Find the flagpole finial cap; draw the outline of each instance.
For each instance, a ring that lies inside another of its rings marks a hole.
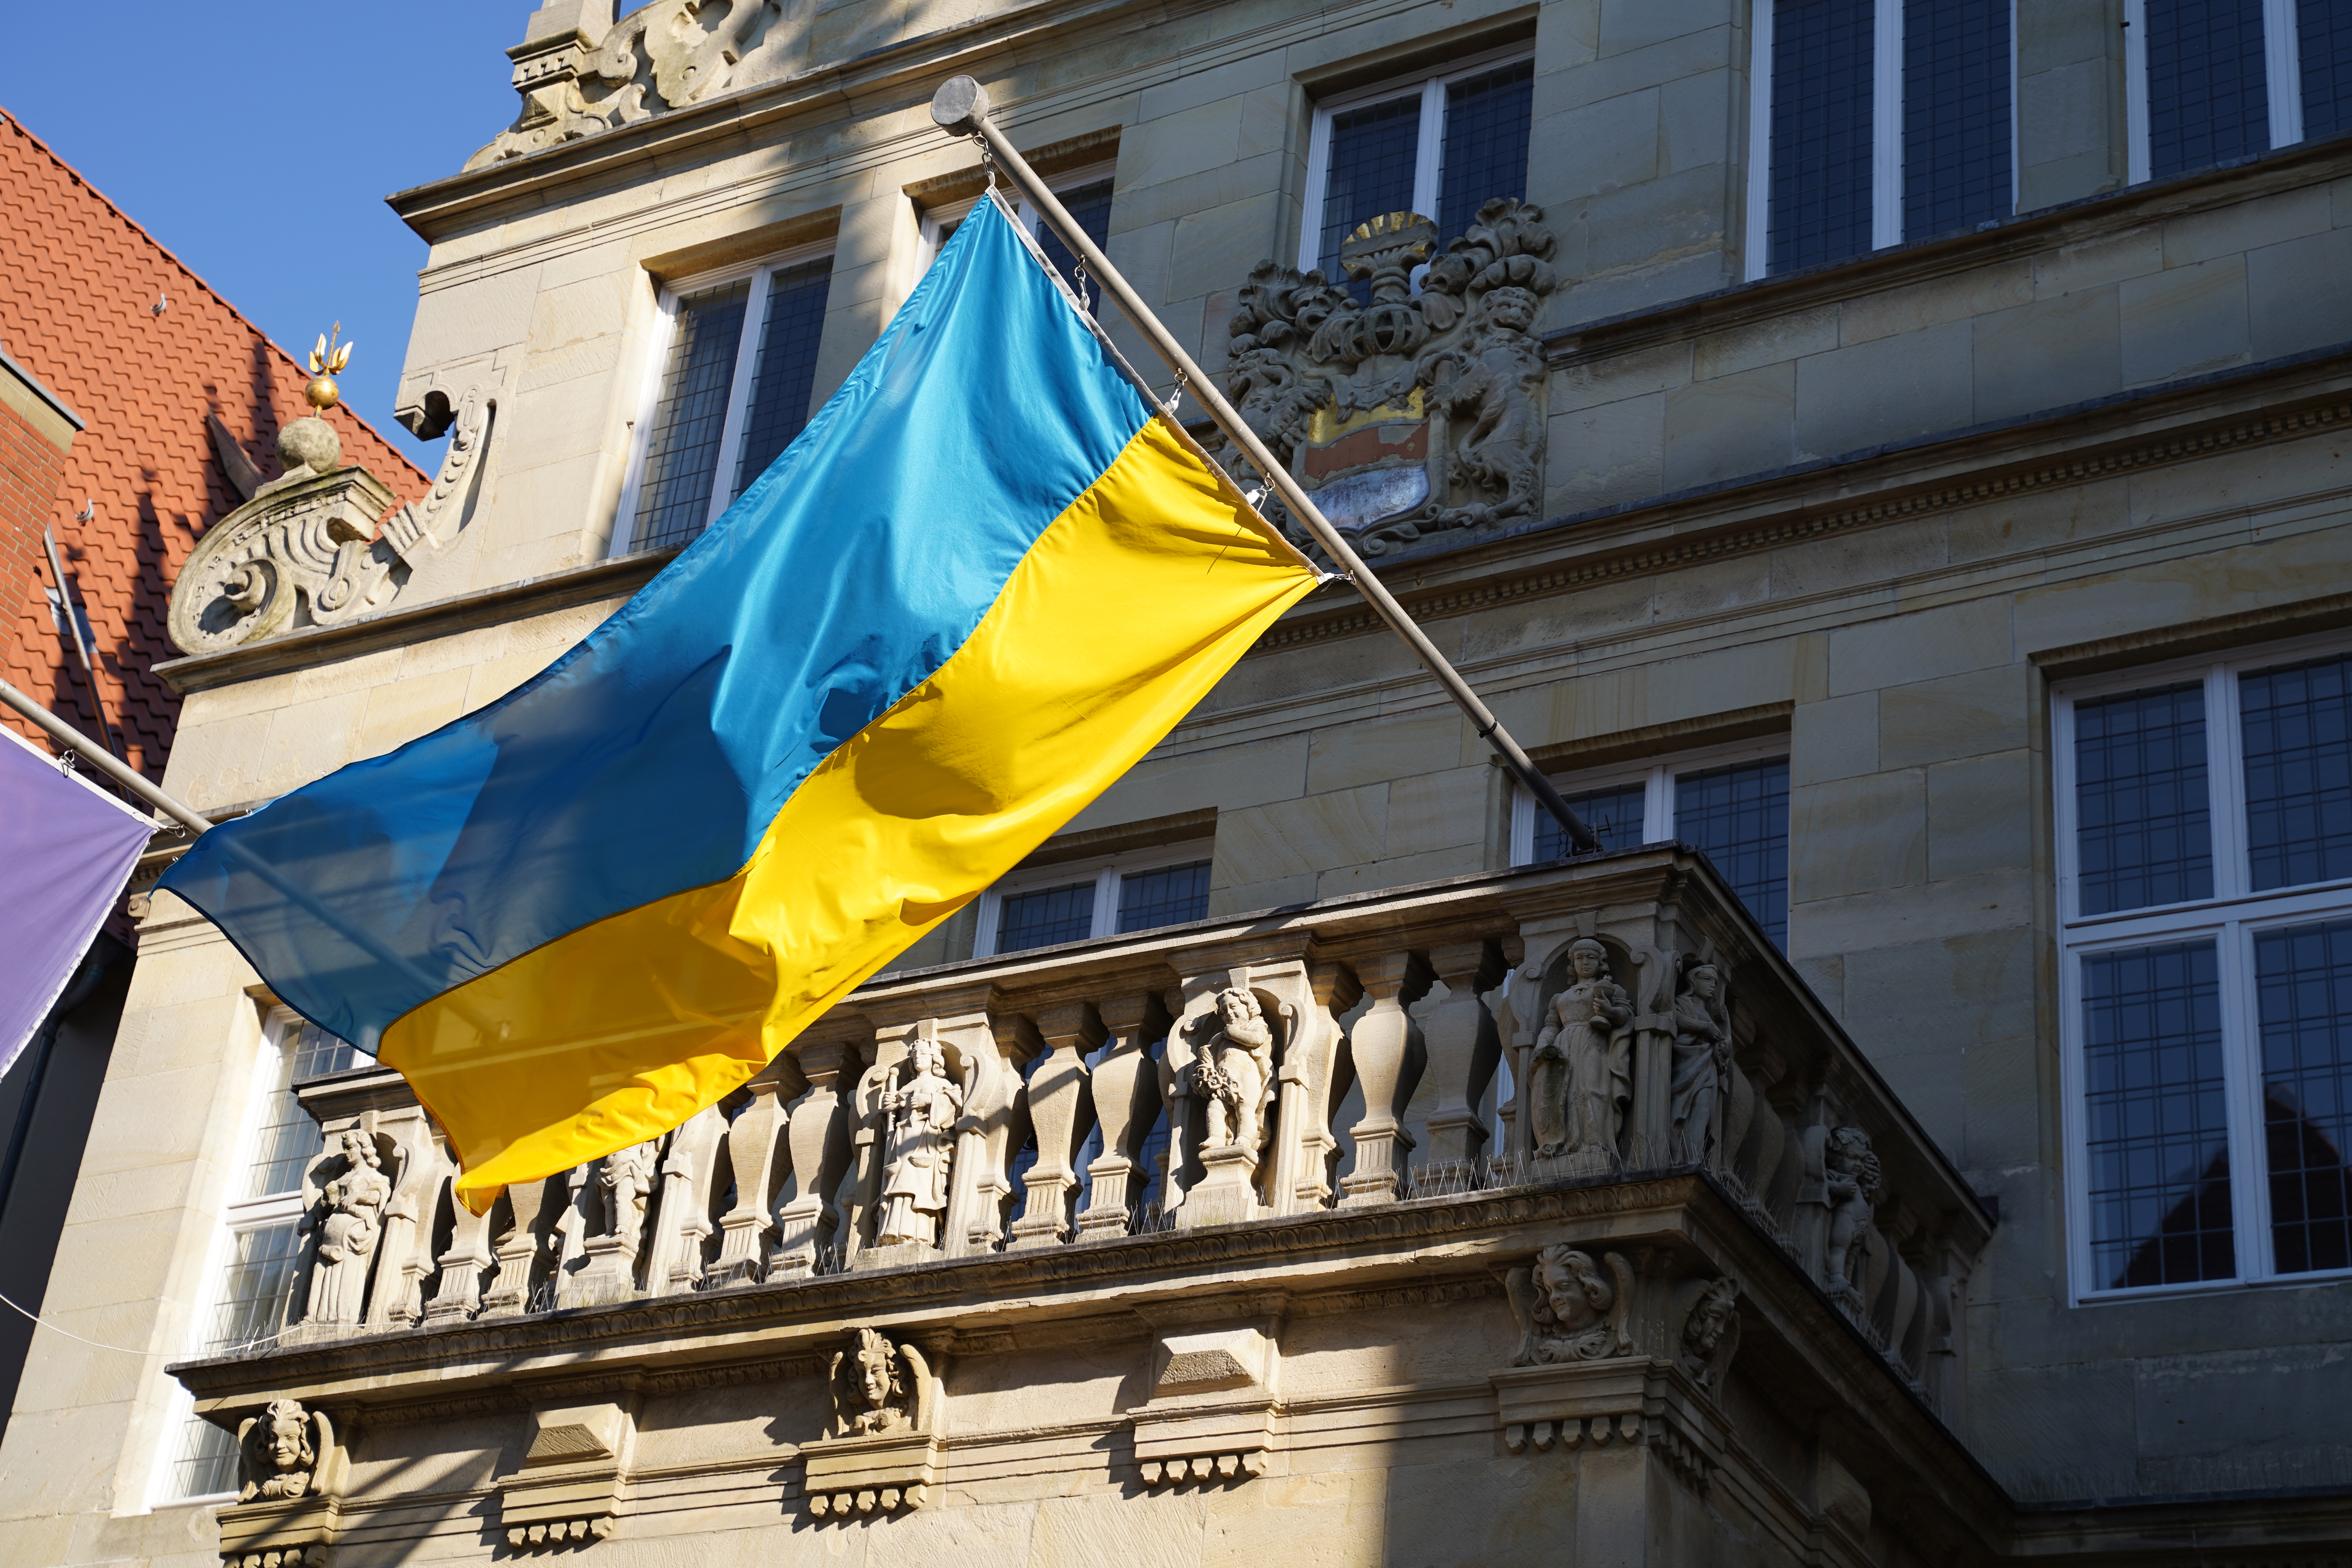
[[[940,86],[931,102],[931,114],[937,125],[961,135],[977,135],[992,107],[986,89],[970,75],[957,75]]]

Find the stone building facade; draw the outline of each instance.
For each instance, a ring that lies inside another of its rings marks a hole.
[[[343,551],[374,564],[357,609],[257,594],[251,532],[180,576],[182,733],[167,782],[207,811],[245,808],[489,701],[576,641],[723,510],[868,347],[989,175],[926,111],[947,76],[979,77],[1010,133],[1603,835],[1605,853],[1572,861],[1436,689],[1343,585],[1302,603],[1155,752],[1003,884],[812,1030],[752,1089],[676,1131],[464,1216],[447,1204],[448,1151],[401,1084],[285,1014],[209,925],[157,899],[47,1313],[110,1352],[58,1341],[0,1446],[0,1546],[13,1560],[387,1563],[586,1552],[599,1561],[1767,1563],[2323,1563],[2352,1548],[2347,1089],[2352,1083],[2352,643],[2343,434],[2352,416],[2351,22],[2340,5],[1772,0],[955,5],[551,0],[511,52],[520,112],[465,169],[392,198],[431,247],[399,412],[452,446],[435,491]]]

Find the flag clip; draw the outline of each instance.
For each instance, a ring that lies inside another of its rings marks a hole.
[[[1164,406],[1164,410],[1171,418],[1176,416],[1186,386],[1186,376],[1181,369],[1174,373],[1174,386],[1171,395]]]

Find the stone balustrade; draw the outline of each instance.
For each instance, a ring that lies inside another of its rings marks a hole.
[[[702,1291],[767,1289],[823,1275],[1550,1184],[1622,1182],[1647,1173],[1701,1169],[1916,1386],[1940,1401],[1955,1384],[1954,1302],[1987,1223],[1948,1165],[1700,858],[1658,847],[895,974],[866,984],[746,1089],[658,1141],[509,1193],[479,1218],[451,1203],[448,1148],[394,1074],[363,1068],[300,1089],[327,1138],[304,1189],[313,1204],[281,1343]]]

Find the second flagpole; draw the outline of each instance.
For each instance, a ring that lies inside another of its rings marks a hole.
[[[990,120],[991,102],[984,88],[970,76],[959,75],[941,85],[931,102],[933,121],[952,133],[978,139],[1087,271],[1125,312],[1221,429],[1250,460],[1383,621],[1404,640],[1522,784],[1560,826],[1576,852],[1589,852],[1601,847],[1593,835],[1494,714],[1316,506],[1307,491],[1277,460],[1017,151]]]

